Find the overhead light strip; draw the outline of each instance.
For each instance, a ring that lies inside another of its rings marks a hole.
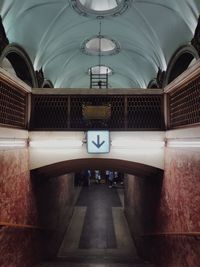
[[[30,140],[29,145],[32,148],[53,148],[57,149],[70,148],[78,148],[82,146],[83,142],[80,140]]]
[[[175,147],[179,148],[183,147],[190,148],[200,148],[200,139],[170,139],[168,140],[167,141],[167,147],[172,147],[176,148]]]
[[[114,139],[116,140],[112,140],[112,148],[129,149],[139,148],[140,149],[154,149],[163,148],[165,146],[165,142],[161,140],[138,140],[118,139]]]
[[[22,148],[27,146],[27,140],[25,139],[10,139],[2,138],[4,139],[0,139],[0,148]]]

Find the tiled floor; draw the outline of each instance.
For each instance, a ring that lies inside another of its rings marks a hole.
[[[70,225],[64,239],[59,252],[57,261],[40,265],[37,267],[150,267],[151,265],[138,259],[135,247],[129,231],[123,210],[123,190],[118,190],[114,188],[110,189],[105,185],[92,185],[89,187],[84,187],[79,196]]]

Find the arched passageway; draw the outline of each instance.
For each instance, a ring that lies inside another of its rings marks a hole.
[[[174,80],[181,74],[185,71],[190,67],[195,64],[199,57],[197,50],[191,45],[186,45],[181,47],[172,55],[172,56],[168,65],[164,79],[164,87],[166,86]]]
[[[31,60],[25,50],[17,44],[16,43],[12,43],[8,45],[7,45],[3,51],[0,57],[0,65],[1,67],[6,69],[13,74],[13,73],[19,78],[27,84],[32,87],[38,87],[38,84],[36,76]]]
[[[73,172],[77,172],[83,170],[93,170],[97,169],[102,170],[114,170],[135,175],[142,177],[146,177],[154,175],[158,175],[162,176],[163,172],[161,169],[151,166],[140,163],[129,161],[116,159],[98,158],[80,158],[82,159],[69,160],[60,162],[39,168],[32,170],[32,173],[37,176],[44,177],[53,177]]]
[[[143,231],[143,225],[144,215],[148,218],[152,218],[152,222],[149,222],[149,228],[153,227],[156,207],[156,202],[159,198],[162,182],[163,170],[143,164],[124,160],[99,158],[86,158],[61,162],[36,169],[31,171],[32,175],[32,181],[36,188],[38,208],[41,215],[42,223],[57,229],[57,233],[50,236],[48,240],[48,253],[68,261],[82,262],[86,259],[90,261],[95,258],[95,262],[109,262],[116,261],[134,265],[137,262],[142,264],[144,256],[141,241],[141,231]],[[73,173],[83,173],[87,170],[100,170],[104,172],[107,170],[123,173],[124,180],[124,184],[117,183],[111,187],[106,182],[100,183],[91,182],[89,186],[78,187],[74,188],[74,177]],[[139,199],[137,193],[137,188],[142,186],[147,194]],[[134,208],[132,205],[134,198],[141,202],[135,203]],[[133,216],[134,213],[134,222],[135,230],[131,227]]]

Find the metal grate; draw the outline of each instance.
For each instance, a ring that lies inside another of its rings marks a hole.
[[[11,85],[2,81],[0,81],[0,124],[8,126],[13,126],[19,128],[26,128],[27,98],[27,93],[23,92]]]
[[[170,127],[173,128],[180,126],[195,124],[200,122],[200,77],[197,78],[197,79],[185,85],[174,92],[169,93],[169,98],[170,118]]]
[[[68,128],[68,96],[62,96],[46,95],[42,95],[40,96],[32,96],[32,105],[34,110],[33,115],[31,119],[31,124],[34,125],[34,128],[45,129],[63,129]]]
[[[45,130],[49,129],[66,130],[76,130],[99,129],[122,130],[131,130],[135,129],[150,130],[160,130],[164,128],[163,121],[164,123],[163,114],[163,95],[137,95],[132,96],[120,95],[33,95],[32,105],[31,128],[35,130]],[[89,119],[85,114],[85,107],[89,107],[90,111],[100,110],[105,107],[109,107],[109,116],[105,116],[105,119],[98,119],[98,114],[90,114]]]
[[[151,95],[146,96],[145,95],[141,96],[129,96],[127,101],[128,103],[128,122],[127,124],[128,128],[139,129],[161,129],[164,127],[163,122],[163,107],[162,98],[158,95]]]

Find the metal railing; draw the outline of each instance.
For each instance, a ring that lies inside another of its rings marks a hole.
[[[28,124],[28,100],[29,90],[26,85],[25,87],[23,84],[20,80],[16,78],[16,80],[12,79],[6,72],[1,69],[0,70],[0,125],[2,126],[6,126],[16,128],[26,129]]]
[[[38,226],[25,224],[7,223],[9,222],[0,222],[0,227],[16,228],[17,229],[26,229],[41,230],[47,230],[46,228]]]
[[[164,95],[162,90],[156,89],[150,89],[146,90],[142,89],[100,89],[75,89],[71,90],[67,89],[36,89],[30,94],[31,88],[17,78],[14,78],[5,71],[0,68],[0,125],[9,127],[36,130],[59,130],[57,131],[70,130],[105,129],[114,130],[155,130],[174,129],[182,127],[186,127],[200,124],[200,59],[196,64],[183,73],[164,89]],[[95,118],[95,113],[89,117],[85,116],[85,107],[90,107],[91,110],[101,110],[105,106],[109,107],[109,116],[104,119]]]
[[[163,94],[162,90],[133,90],[135,89],[129,90],[110,90],[109,93],[103,89],[102,90],[94,89],[86,90],[82,89],[78,91],[75,89],[71,90],[63,89],[52,89],[45,94],[45,90],[33,90],[32,101],[31,126],[31,130],[78,130],[97,129],[124,130],[164,130],[163,98]],[[99,112],[102,111],[104,107],[109,107],[109,116],[105,116],[101,120]],[[90,116],[86,116],[86,107],[90,107]]]
[[[171,129],[200,124],[200,59],[196,64],[183,73],[176,79],[165,88],[165,98],[166,102],[165,112],[167,117],[166,122],[168,129]]]
[[[196,237],[200,237],[200,232],[163,232],[159,233],[148,233],[141,236],[144,237],[152,237],[167,236],[187,236]]]

